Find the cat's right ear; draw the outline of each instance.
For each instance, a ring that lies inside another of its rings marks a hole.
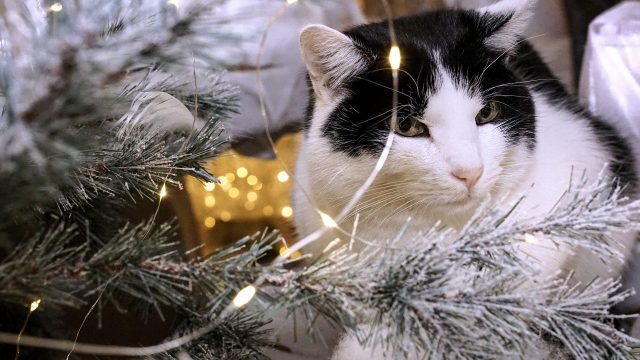
[[[525,34],[525,30],[533,13],[533,7],[536,3],[536,0],[500,0],[491,5],[480,8],[476,10],[482,15],[481,23],[481,27],[487,36],[485,43],[490,47],[500,51],[508,52],[514,48]]]
[[[345,80],[363,70],[367,64],[367,58],[355,45],[351,39],[342,33],[323,25],[309,25],[303,29],[300,35],[300,43],[301,53],[313,85],[314,90],[319,97],[329,96],[339,89]]]

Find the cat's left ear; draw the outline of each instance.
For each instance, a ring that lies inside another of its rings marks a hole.
[[[481,15],[481,22],[487,36],[485,40],[486,45],[496,50],[508,52],[516,46],[519,40],[523,37],[530,18],[532,14],[532,9],[535,4],[536,0],[501,0],[494,4],[476,9]]]
[[[368,62],[367,58],[348,36],[338,31],[322,25],[309,25],[303,29],[300,35],[300,47],[302,56],[310,76],[316,94],[320,96],[330,96],[343,85],[344,81],[364,70]]]

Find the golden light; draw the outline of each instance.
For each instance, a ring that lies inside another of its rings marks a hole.
[[[258,178],[254,175],[249,175],[246,180],[248,184],[252,186],[257,184],[258,182]]]
[[[220,217],[222,221],[227,222],[231,220],[231,216],[230,212],[226,210],[221,212]]]
[[[239,167],[236,171],[236,173],[239,178],[243,178],[247,177],[248,173],[248,170],[244,167]]]
[[[536,237],[531,234],[527,233],[524,236],[524,238],[525,242],[533,244],[538,243],[538,241]]]
[[[208,207],[214,207],[216,203],[215,197],[212,195],[207,195],[205,198],[205,205]]]
[[[326,227],[331,228],[335,228],[338,226],[334,219],[332,218],[328,215],[322,212],[319,212],[323,223]]]
[[[262,183],[259,183],[253,186],[254,191],[255,190],[258,191],[262,189],[263,185]]]
[[[230,172],[225,175],[225,177],[230,183],[234,182],[236,178],[234,173]]]
[[[238,197],[240,193],[239,189],[238,189],[234,187],[230,189],[229,189],[228,193],[231,198],[236,198]]]
[[[163,185],[159,193],[159,198],[162,199],[167,196],[167,193],[166,184],[163,184]]]
[[[237,292],[239,293],[234,297],[233,301],[233,305],[238,308],[239,308],[245,305],[250,302],[255,295],[256,293],[256,289],[254,286],[250,285]]]
[[[392,45],[389,55],[389,62],[393,70],[397,70],[400,68],[401,60],[401,56],[400,51],[398,46],[394,45],[393,47]]]
[[[213,191],[215,188],[215,186],[216,184],[212,182],[207,182],[203,185],[205,190],[209,192]]]
[[[254,210],[256,205],[254,204],[256,203],[252,202],[248,201],[250,202],[245,202],[244,206],[246,210],[250,211]]]
[[[290,259],[294,260],[302,256],[302,254],[298,251],[292,252],[289,256]],[[279,249],[279,255],[281,256],[285,254],[285,253],[288,249],[287,245],[283,246]]]
[[[204,225],[208,228],[212,228],[214,227],[216,223],[215,218],[211,217],[207,217],[204,222]]]
[[[288,181],[289,180],[289,176],[285,170],[281,171],[277,174],[277,178],[279,182],[284,183]]]
[[[289,206],[284,206],[281,210],[281,215],[286,218],[291,217],[293,212],[291,207]]]
[[[54,12],[59,12],[63,10],[63,7],[61,3],[57,2],[56,2],[49,7],[49,11]]]
[[[34,312],[39,306],[41,302],[41,299],[38,299],[34,301],[30,304],[30,312]]]
[[[274,211],[274,208],[272,206],[268,205],[264,207],[262,211],[264,216],[269,216],[273,215]]]
[[[220,176],[219,179],[221,188],[225,191],[229,190],[229,189],[231,186],[229,179],[225,176]]]
[[[251,202],[255,202],[257,200],[258,196],[257,192],[251,191],[247,193],[247,200]]]

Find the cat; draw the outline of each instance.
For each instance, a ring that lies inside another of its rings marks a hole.
[[[412,220],[405,236],[430,228],[438,221],[452,228],[460,229],[485,199],[503,199],[507,205],[526,195],[519,209],[520,213],[545,215],[572,184],[583,175],[595,180],[603,169],[627,187],[628,194],[636,194],[636,163],[629,144],[612,126],[584,110],[570,95],[523,36],[534,0],[503,0],[475,10],[442,10],[395,19],[394,27],[402,57],[399,73],[398,100],[398,121],[394,129],[396,135],[387,160],[375,182],[351,213],[360,215],[356,234],[373,244],[395,238],[410,216]],[[300,45],[313,93],[295,171],[296,179],[292,197],[295,227],[302,237],[324,226],[317,210],[336,216],[368,177],[383,149],[390,127],[390,113],[393,89],[388,57],[391,45],[387,21],[357,26],[343,33],[321,25],[309,25],[300,34]],[[624,262],[614,260],[604,263],[586,250],[559,248],[547,238],[535,244],[523,244],[522,251],[541,263],[541,278],[575,271],[574,281],[586,283],[596,277],[607,278],[620,275]],[[355,339],[346,337],[338,348],[335,359],[385,358],[360,347]],[[320,254],[329,241],[340,235],[337,231],[310,245],[306,250],[314,255]],[[618,239],[625,252],[633,245],[636,234],[619,234]],[[351,216],[340,225],[349,231],[355,217]],[[364,247],[356,240],[354,252]]]

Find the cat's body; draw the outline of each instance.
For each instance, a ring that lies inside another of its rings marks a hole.
[[[400,121],[389,157],[375,183],[352,212],[359,215],[357,235],[371,243],[380,243],[394,238],[410,217],[411,221],[406,237],[430,228],[437,222],[455,228],[463,226],[479,204],[489,196],[506,207],[521,197],[526,198],[517,211],[528,216],[546,214],[569,187],[583,175],[595,180],[603,169],[627,185],[629,194],[635,194],[635,164],[629,147],[612,127],[585,112],[567,93],[529,44],[520,37],[528,16],[530,2],[525,0],[503,0],[497,4],[477,11],[444,11],[395,20],[398,45],[403,55],[398,92]],[[315,93],[312,111],[298,158],[294,196],[294,213],[297,230],[303,237],[324,225],[315,207],[330,215],[338,214],[369,175],[383,148],[389,129],[389,110],[391,106],[391,75],[386,57],[390,47],[387,23],[362,25],[343,34],[321,26],[310,26],[301,35],[302,51]],[[541,277],[574,271],[576,281],[588,282],[595,277],[618,276],[623,265],[620,261],[602,262],[583,249],[559,249],[549,240],[541,239],[539,243],[523,245],[522,251],[541,263]],[[338,358],[358,359],[358,347],[346,341]],[[308,248],[317,255],[338,233],[331,233]],[[634,234],[618,234],[617,239],[626,250],[634,243]],[[340,225],[349,232],[354,216]]]

